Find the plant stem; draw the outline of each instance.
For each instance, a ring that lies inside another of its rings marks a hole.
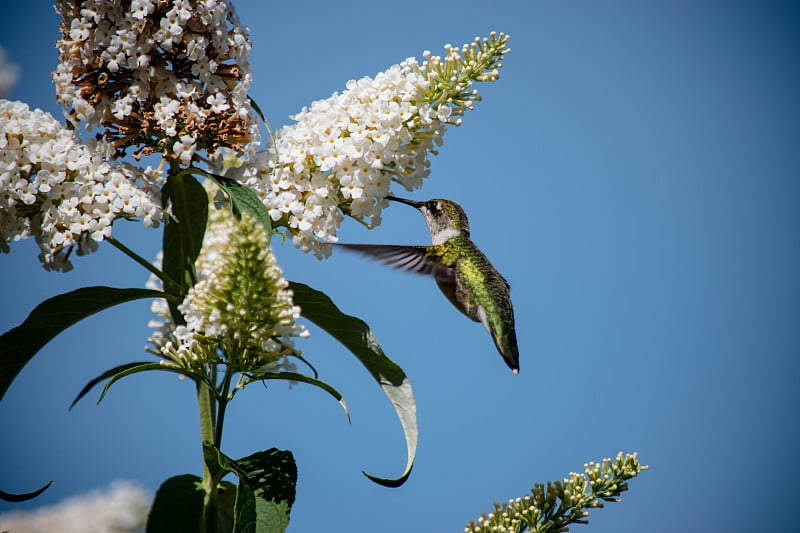
[[[204,499],[203,512],[200,523],[199,533],[216,533],[218,520],[217,503],[219,468],[214,464],[210,465],[204,449],[203,458],[204,469],[203,478]],[[214,407],[215,402],[207,384],[197,382],[197,389],[198,405],[200,417],[201,438],[203,445],[216,446],[215,440]]]
[[[223,379],[222,388],[218,401],[216,422],[215,435],[215,442],[217,447],[221,447],[222,433],[226,409],[229,398],[230,385],[233,375],[233,373],[230,367],[226,367],[225,374]]]
[[[178,294],[177,286],[175,282],[160,270],[156,268],[153,264],[147,261],[127,247],[119,241],[112,237],[107,237],[104,239],[117,248],[159,278],[164,283],[164,287],[169,293]]]

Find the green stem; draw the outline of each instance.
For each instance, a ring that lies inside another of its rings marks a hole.
[[[215,433],[215,440],[217,447],[221,447],[222,432],[227,404],[229,400],[230,384],[233,377],[233,373],[230,367],[226,367],[225,374],[223,380],[222,389],[218,399],[217,413]]]
[[[175,282],[160,270],[156,268],[153,264],[144,259],[119,241],[112,237],[107,237],[104,239],[114,246],[162,280],[166,291],[173,294],[179,294],[179,291]]]
[[[217,500],[220,469],[214,464],[210,465],[204,452],[204,466],[203,481],[204,497],[203,512],[200,523],[199,533],[213,533],[217,532],[218,516],[218,509]],[[215,446],[214,405],[215,401],[207,384],[197,382],[197,389],[198,405],[200,417],[201,436],[203,445]]]

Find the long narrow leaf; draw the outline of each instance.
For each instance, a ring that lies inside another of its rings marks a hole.
[[[19,493],[21,494],[10,493],[0,490],[0,500],[4,501],[17,503],[27,501],[32,499],[38,496],[51,486],[52,480],[40,488],[34,491],[27,493]]]
[[[49,299],[38,305],[23,323],[0,336],[0,400],[13,381],[22,369],[43,346],[68,327],[93,314],[119,304],[139,299],[166,296],[163,292],[146,289],[131,288],[125,289],[98,286],[81,288]]]
[[[97,402],[99,404],[104,398],[111,385],[123,378],[131,375],[147,371],[164,371],[171,372],[186,376],[198,381],[205,383],[214,391],[214,387],[209,382],[207,377],[200,374],[191,372],[185,369],[168,365],[164,365],[159,362],[146,362],[129,367],[114,375],[109,380],[104,387],[102,392]]]
[[[418,428],[416,414],[416,405],[411,385],[404,371],[395,363],[385,355],[368,325],[359,319],[342,313],[327,295],[302,283],[290,282],[290,287],[294,293],[294,303],[301,307],[303,316],[327,332],[351,351],[367,369],[382,389],[391,402],[401,423],[407,446],[407,464],[401,476],[395,479],[377,477],[363,472],[371,480],[384,486],[395,487],[402,485],[410,474],[414,462],[418,440]]]
[[[151,363],[151,361],[147,361],[143,362],[136,362],[128,363],[114,367],[104,372],[104,373],[88,382],[87,384],[80,392],[70,405],[69,410],[71,410],[77,403],[81,399],[94,387],[101,382],[112,377],[117,374],[130,368],[145,364]]]
[[[193,176],[185,173],[170,177],[163,191],[164,201],[170,203],[173,217],[167,218],[163,238],[163,270],[165,274],[178,283],[184,295],[192,285],[194,278],[194,264],[201,248],[208,215],[208,196],[204,188]],[[172,308],[174,314],[176,309]]]
[[[334,388],[328,384],[318,379],[302,374],[290,372],[273,372],[258,375],[253,378],[253,381],[262,380],[283,380],[303,382],[317,387],[323,390],[335,398],[342,407],[347,417],[348,423],[350,423],[350,417],[348,408],[343,396]]]

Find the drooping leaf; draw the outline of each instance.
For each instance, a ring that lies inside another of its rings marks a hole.
[[[391,402],[401,423],[407,446],[407,464],[401,476],[395,479],[377,477],[363,472],[371,480],[386,487],[397,487],[403,484],[410,474],[414,462],[418,440],[418,428],[416,414],[416,405],[411,385],[404,371],[395,363],[385,355],[368,325],[359,319],[342,313],[327,295],[302,283],[290,282],[290,287],[294,293],[294,303],[300,306],[302,315],[335,338],[351,351],[367,369],[382,389]]]
[[[197,476],[189,474],[184,474],[167,479],[159,488],[147,518],[146,533],[155,533],[198,532],[203,511],[204,493],[202,489],[202,479]]]
[[[78,401],[84,397],[89,391],[102,381],[106,380],[123,371],[140,365],[150,363],[150,361],[144,362],[136,362],[128,363],[114,367],[104,372],[104,373],[88,382],[73,401],[69,407],[69,411],[76,405]]]
[[[288,526],[291,507],[294,503],[297,478],[297,469],[291,452],[273,448],[259,452],[238,460],[234,460],[226,456],[217,449],[209,445],[204,445],[204,455],[207,463],[219,465],[223,470],[235,473],[239,479],[235,510],[234,533],[283,533]]]
[[[254,99],[248,95],[248,99],[251,105],[263,122],[267,122],[265,116],[260,107]]]
[[[315,386],[323,390],[335,398],[342,407],[350,423],[350,417],[348,408],[343,396],[334,388],[328,384],[318,379],[302,374],[291,372],[271,372],[257,375],[253,377],[252,381],[265,380],[284,380],[302,382]]]
[[[179,285],[181,292],[180,296],[184,295],[195,282],[194,264],[201,249],[208,216],[208,196],[204,188],[194,177],[186,172],[169,178],[162,192],[164,204],[170,204],[172,217],[167,217],[163,237],[163,272]],[[174,304],[169,303],[174,319],[180,316]]]
[[[0,336],[0,400],[10,385],[22,369],[39,350],[57,335],[68,327],[89,316],[103,310],[122,303],[145,298],[164,297],[165,293],[153,290],[133,288],[126,289],[99,286],[81,288],[49,299],[41,303],[34,309],[23,323]]]
[[[0,500],[17,503],[27,501],[32,499],[42,494],[45,490],[49,488],[52,483],[52,480],[40,488],[34,491],[27,493],[19,493],[21,494],[10,493],[0,490]]]
[[[122,365],[127,367],[112,376],[104,387],[97,403],[99,404],[104,398],[111,385],[123,378],[138,373],[148,371],[164,371],[171,372],[186,376],[206,384],[213,390],[215,389],[206,376],[198,373],[192,372],[186,369],[169,365],[164,365],[159,362],[143,362],[134,366]]]
[[[223,189],[230,199],[233,209],[234,215],[238,218],[242,212],[247,213],[257,220],[264,228],[268,236],[271,235],[271,219],[267,209],[253,190],[230,178],[223,176],[209,173],[214,182]]]

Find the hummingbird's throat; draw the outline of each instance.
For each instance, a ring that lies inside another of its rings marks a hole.
[[[462,234],[461,230],[457,228],[447,227],[431,233],[432,245],[438,245],[443,244],[452,238],[458,236]]]

